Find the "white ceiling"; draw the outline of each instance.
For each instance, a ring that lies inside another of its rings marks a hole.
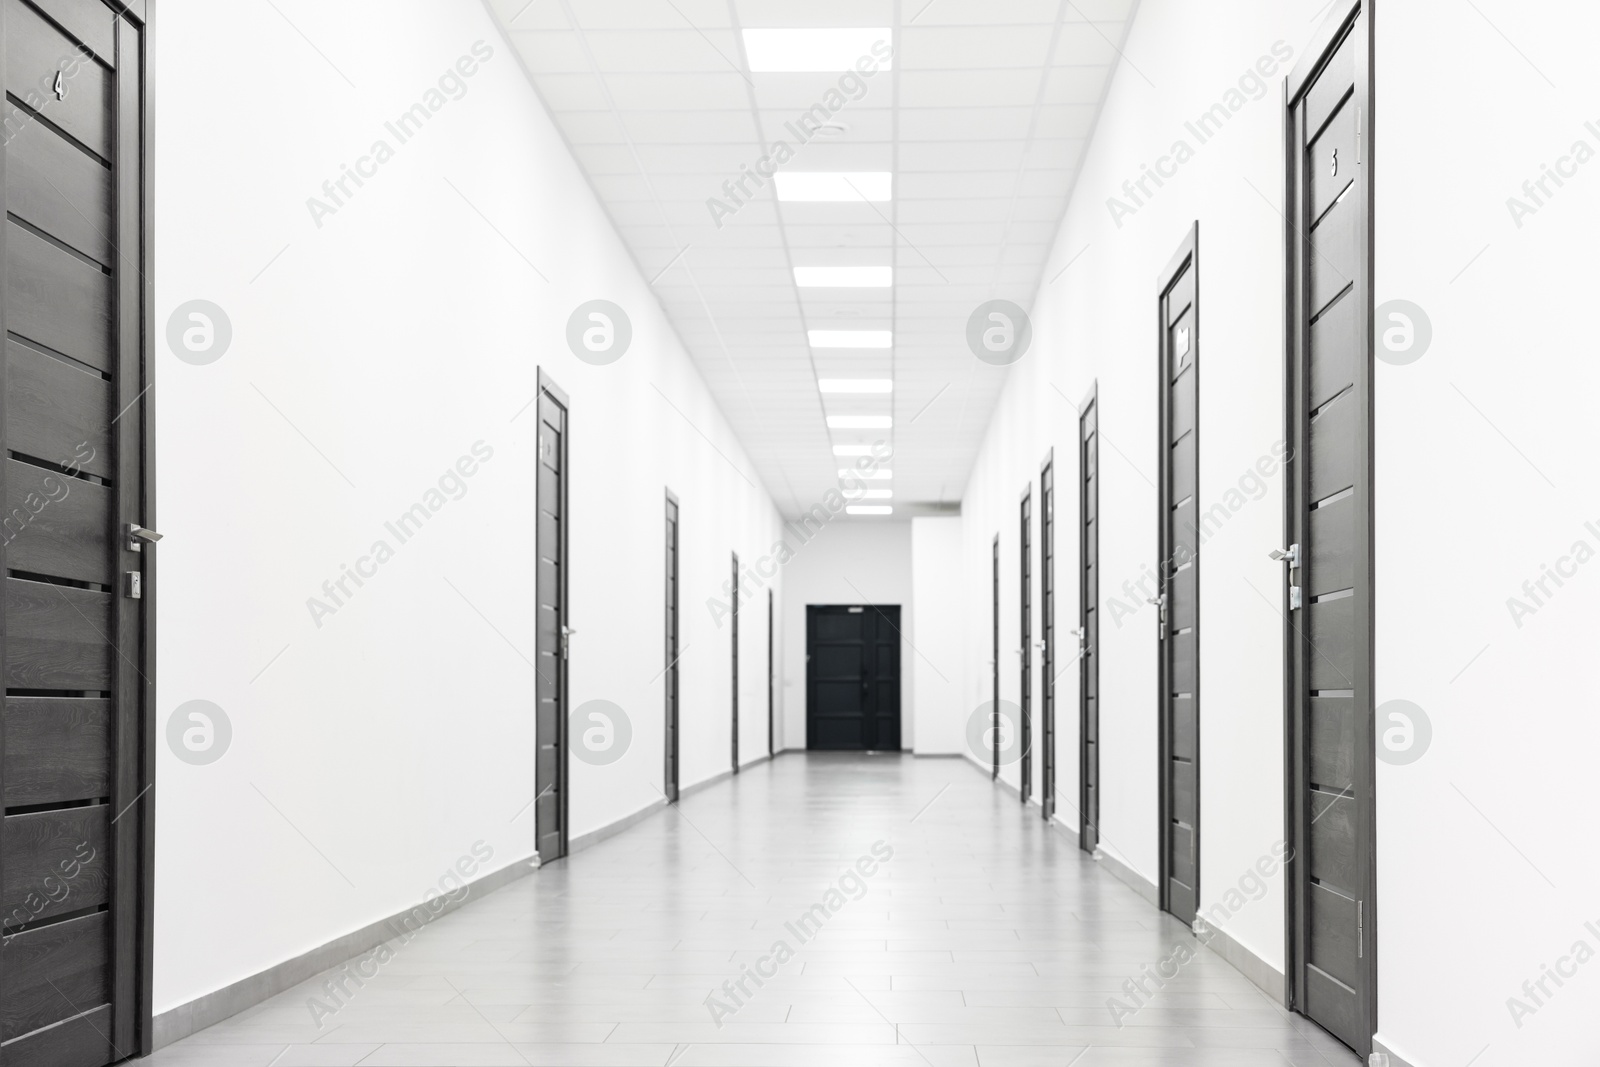
[[[541,94],[781,510],[792,516],[820,501],[843,467],[831,445],[889,440],[896,517],[957,504],[1006,371],[977,360],[964,340],[967,318],[980,303],[1002,297],[1029,308],[1136,0],[488,0]],[[801,144],[783,125],[822,100],[838,74],[751,74],[742,45],[746,27],[893,27],[894,66],[866,82],[867,93],[834,116],[847,132]],[[770,182],[719,228],[706,202],[760,159],[777,137],[796,148],[784,171],[891,171],[895,195],[889,203],[779,203]],[[895,287],[877,290],[798,289],[794,266],[894,264]],[[811,350],[809,329],[893,329],[897,345],[887,351]],[[818,378],[893,378],[893,396],[823,396]],[[827,414],[893,414],[892,431],[830,431]]]

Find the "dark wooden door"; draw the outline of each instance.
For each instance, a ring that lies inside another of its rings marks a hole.
[[[679,502],[670,491],[666,493],[665,516],[665,664],[663,676],[665,700],[664,754],[664,796],[669,803],[678,801],[679,792],[679,658],[680,654],[679,579]]]
[[[142,3],[121,16],[99,0],[59,0],[38,6],[18,0],[0,2],[0,54],[6,88],[4,178],[8,215],[3,238],[6,381],[3,416],[5,513],[0,544],[5,570],[3,653],[6,693],[0,721],[0,927],[0,1064],[94,1067],[148,1051],[152,811],[147,792],[152,784],[154,546],[139,531],[154,524],[149,444],[147,169]]]
[[[808,666],[807,747],[814,750],[896,751],[900,750],[900,608],[896,606],[807,606],[807,662]]]
[[[999,535],[996,534],[992,546],[992,606],[991,705],[991,723],[990,730],[992,745],[992,779],[998,779],[1000,763],[1001,737],[1004,724],[1001,712],[1000,695],[1000,558]]]
[[[1031,750],[1032,733],[1031,712],[1032,684],[1032,638],[1031,507],[1031,489],[1023,495],[1020,506],[1020,529],[1019,542],[1020,554],[1019,577],[1020,634],[1019,647],[1020,672],[1019,725],[1021,748],[1019,795],[1022,803],[1026,804],[1031,794],[1032,755]]]
[[[568,459],[568,398],[541,371],[539,377],[539,462],[536,476],[538,508],[536,602],[538,617],[536,645],[537,685],[536,842],[541,865],[567,855],[567,787],[568,679],[567,664],[571,631],[568,625],[568,581],[565,567],[568,541],[566,472]]]
[[[1042,465],[1040,477],[1040,601],[1042,734],[1040,799],[1043,819],[1050,820],[1056,811],[1056,747],[1055,658],[1054,472],[1052,450]]]
[[[1373,637],[1371,193],[1370,162],[1363,157],[1362,116],[1370,113],[1370,43],[1364,6],[1341,5],[1301,69],[1291,76],[1289,101],[1290,337],[1288,360],[1288,489],[1286,571],[1286,628],[1290,783],[1289,838],[1294,857],[1288,867],[1291,986],[1292,1004],[1365,1057],[1376,1025]]]
[[[731,674],[731,759],[732,773],[738,774],[740,769],[739,708],[740,600],[741,596],[739,559],[736,553],[732,555],[732,600],[731,621],[732,625]]]
[[[1080,848],[1092,853],[1097,846],[1100,797],[1098,674],[1098,527],[1098,401],[1095,389],[1081,407],[1079,431],[1080,445],[1080,576],[1079,625],[1074,634],[1078,638],[1080,735]]]
[[[901,750],[901,651],[900,608],[896,606],[874,606],[867,609],[871,638],[868,675],[868,724],[866,749],[873,751],[895,752]]]
[[[1161,592],[1157,598],[1160,660],[1160,847],[1162,907],[1187,923],[1194,922],[1198,901],[1200,831],[1199,778],[1199,565],[1197,531],[1199,309],[1197,299],[1198,223],[1165,271],[1159,294],[1160,565]]]

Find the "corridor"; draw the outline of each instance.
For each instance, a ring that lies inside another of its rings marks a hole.
[[[0,0],[3,393],[0,397],[0,1067],[472,1067],[479,1064],[845,1067],[1597,1067],[1600,1055],[1600,855],[1592,839],[1600,564],[1591,338],[1600,201],[1600,3],[1425,0]]]
[[[1351,1067],[1358,1059],[1309,1021],[1288,1014],[1214,954],[1201,950],[1169,979],[1141,977],[1195,940],[962,759],[918,759],[908,755],[790,754],[752,768],[425,927],[386,964],[327,1015],[329,972],[153,1055],[150,1067],[372,1067],[433,1064],[603,1067],[912,1067]],[[776,976],[727,992],[779,942],[793,950],[792,959],[760,965]],[[809,926],[799,921],[817,903],[835,909]],[[1141,1006],[1126,988],[1131,978],[1152,991]],[[871,875],[848,876],[864,856]],[[715,1019],[711,999],[731,1010]]]

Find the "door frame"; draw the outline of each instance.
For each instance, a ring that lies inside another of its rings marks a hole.
[[[774,679],[775,675],[774,638],[774,592],[769,586],[767,602],[767,705],[768,759],[775,755],[774,728]]]
[[[1000,536],[997,531],[992,542],[992,656],[991,663],[992,685],[991,717],[992,759],[992,780],[998,780],[1000,764],[1000,738],[1001,722],[1000,689]]]
[[[568,565],[570,536],[569,447],[572,417],[570,398],[540,365],[537,370],[538,400],[547,395],[562,407],[564,416],[556,467],[560,473],[558,503],[562,520],[559,525],[559,550],[561,562],[558,577],[556,635],[559,653],[556,658],[557,715],[556,724],[558,806],[560,821],[558,855],[551,857],[539,856],[540,866],[569,855],[570,806],[569,727],[570,703],[567,638],[570,615]],[[536,509],[541,481],[549,476],[536,454]],[[536,521],[535,525],[536,563],[540,556]],[[535,840],[538,845],[537,803],[535,809]],[[535,601],[537,610],[537,579],[536,575]],[[537,728],[535,764],[537,770]]]
[[[139,56],[138,102],[120,101],[123,111],[134,110],[139,116],[139,139],[125,149],[139,151],[139,225],[144,231],[140,260],[145,273],[135,282],[122,281],[122,314],[141,347],[144,439],[140,461],[144,470],[144,493],[139,504],[148,525],[160,531],[155,502],[155,286],[145,282],[155,276],[155,78],[149,76],[155,49],[154,23],[157,0],[148,0],[140,7],[127,2],[110,5],[117,14],[117,48],[123,55],[128,22],[137,22],[142,45]],[[130,1040],[144,1057],[155,1051],[155,746],[157,742],[157,673],[155,607],[161,590],[156,571],[161,554],[148,544],[144,554],[144,596],[138,618],[145,642],[139,652],[139,669],[144,677],[141,722],[142,735],[127,755],[138,753],[141,775],[153,798],[139,813],[138,845],[135,849],[137,870],[127,876],[140,898],[133,910],[134,928],[122,943],[134,946],[134,996]],[[118,62],[118,99],[135,91],[120,81],[126,62]],[[124,218],[117,222],[124,243],[134,235]],[[0,164],[0,188],[6,179]],[[0,323],[0,336],[5,336],[5,323]]]
[[[739,665],[740,646],[739,611],[741,594],[739,557],[737,552],[732,552],[731,639],[731,768],[734,775],[740,774],[740,750]]]
[[[1021,494],[1019,500],[1019,557],[1017,574],[1019,581],[1019,701],[1018,734],[1021,747],[1019,762],[1019,800],[1025,807],[1031,795],[1032,753],[1032,676],[1032,571],[1031,566],[1032,548],[1033,488],[1031,482]]]
[[[674,538],[667,548],[665,592],[664,660],[664,700],[667,725],[664,758],[663,793],[668,803],[677,802],[679,794],[679,758],[681,750],[681,714],[679,676],[677,665],[681,643],[681,559],[682,511],[679,499],[670,489],[665,489],[664,523],[673,526]]]
[[[1354,386],[1360,422],[1356,436],[1359,451],[1353,497],[1356,531],[1367,539],[1354,558],[1355,646],[1359,651],[1353,687],[1358,723],[1364,725],[1365,744],[1358,742],[1355,776],[1360,828],[1367,838],[1358,860],[1365,866],[1361,920],[1366,1042],[1354,1051],[1367,1057],[1378,1029],[1379,913],[1377,874],[1375,672],[1375,308],[1375,112],[1375,0],[1339,0],[1285,80],[1284,115],[1285,187],[1284,430],[1292,449],[1302,438],[1297,421],[1302,399],[1296,395],[1296,365],[1309,339],[1299,325],[1307,282],[1300,268],[1302,233],[1293,221],[1298,213],[1296,180],[1300,166],[1296,109],[1303,95],[1349,35],[1365,34],[1354,54],[1359,177],[1351,185],[1365,210],[1361,257],[1349,299],[1356,301],[1361,349],[1355,360]],[[1305,801],[1309,740],[1302,730],[1294,665],[1300,641],[1288,604],[1289,575],[1286,567],[1280,589],[1283,607],[1285,840],[1293,850],[1285,865],[1285,992],[1289,1009],[1304,1015],[1309,910],[1302,900],[1301,864],[1309,859]],[[1298,483],[1284,495],[1284,536],[1291,537],[1296,527]]]
[[[1092,853],[1099,843],[1098,824],[1099,802],[1096,798],[1093,840],[1090,840],[1089,799],[1090,778],[1089,725],[1089,685],[1091,671],[1096,684],[1094,782],[1098,787],[1100,766],[1098,658],[1089,647],[1089,614],[1094,600],[1085,594],[1084,577],[1089,565],[1089,545],[1086,520],[1090,503],[1086,476],[1087,448],[1083,430],[1084,417],[1092,410],[1096,420],[1095,437],[1096,458],[1094,488],[1096,593],[1098,592],[1100,511],[1099,506],[1100,469],[1098,448],[1102,413],[1098,407],[1098,383],[1096,379],[1079,407],[1078,433],[1079,561],[1078,575],[1079,603],[1079,841],[1081,849]]]
[[[1194,288],[1192,338],[1195,414],[1192,431],[1195,441],[1195,514],[1199,517],[1201,447],[1200,388],[1202,341],[1201,279],[1199,249],[1199,220],[1195,220],[1157,280],[1158,338],[1158,432],[1162,452],[1170,453],[1170,424],[1172,384],[1166,297],[1184,271],[1192,271]],[[1165,619],[1160,620],[1161,641],[1158,645],[1158,822],[1159,908],[1170,914],[1171,902],[1170,850],[1172,845],[1170,772],[1173,746],[1168,712],[1171,687],[1170,657],[1167,648]],[[1193,865],[1196,910],[1201,903],[1202,827],[1202,644],[1201,561],[1198,546],[1191,556],[1195,578],[1195,615],[1193,627],[1195,655],[1193,702],[1195,723]],[[1158,567],[1161,572],[1158,596],[1167,597],[1167,572],[1177,551],[1170,533],[1172,494],[1169,455],[1162,455],[1158,473],[1158,506],[1161,510],[1158,528]]]
[[[109,999],[112,1007],[108,1042],[119,1055],[150,1056],[154,1040],[155,804],[142,801],[156,784],[159,709],[157,705],[157,606],[160,588],[156,545],[147,543],[140,551],[141,597],[132,610],[121,584],[109,591],[117,608],[115,647],[139,646],[132,655],[120,655],[115,678],[112,804],[130,818],[111,830]],[[122,448],[123,439],[113,437],[117,477],[113,513],[118,529],[109,540],[126,548],[126,523],[158,529],[154,388],[156,382],[154,288],[146,281],[155,277],[154,114],[155,85],[152,76],[154,0],[104,1],[113,20],[116,66],[112,74],[116,128],[112,162],[116,249],[137,249],[136,255],[118,254],[119,263],[135,258],[136,270],[119,270],[115,277],[117,405],[125,413],[138,404],[141,439],[137,452]],[[0,28],[0,76],[6,72],[5,34]],[[0,336],[7,330],[5,302],[0,299]],[[0,262],[5,262],[6,232],[0,227]],[[0,152],[0,187],[5,181],[6,154]],[[6,639],[4,618],[0,618],[0,660]],[[123,552],[116,552],[118,572],[126,569]],[[4,432],[5,404],[0,404],[0,437]],[[0,753],[4,752],[4,723],[0,716]]]
[[[1041,463],[1038,506],[1040,530],[1039,598],[1041,653],[1041,763],[1040,802],[1042,819],[1047,822],[1055,815],[1056,769],[1056,721],[1054,663],[1055,602],[1058,580],[1053,573],[1055,561],[1054,540],[1055,528],[1054,507],[1056,492],[1056,472],[1054,468],[1054,448],[1050,447]]]
[[[156,277],[154,246],[154,116],[155,80],[151,75],[157,0],[140,3],[107,3],[117,15],[117,48],[124,57],[131,22],[139,35],[137,86],[126,83],[126,62],[118,63],[118,106],[124,118],[131,110],[140,120],[139,138],[118,144],[119,156],[139,155],[129,168],[138,172],[141,189],[133,203],[141,214],[136,228],[125,217],[118,220],[120,247],[136,242],[142,229],[141,254],[142,276],[136,279],[119,278],[119,306],[125,332],[123,359],[138,358],[142,375],[142,398],[143,437],[139,459],[143,474],[140,508],[146,520],[142,525],[159,529],[156,505],[155,335],[153,286],[145,281]],[[116,936],[134,957],[124,964],[133,971],[123,982],[134,987],[131,1021],[120,1031],[145,1057],[153,1053],[154,1001],[153,991],[156,809],[153,799],[157,760],[157,617],[159,552],[150,544],[143,552],[143,596],[139,619],[144,641],[137,657],[145,684],[138,720],[142,734],[124,755],[137,760],[138,776],[152,794],[151,803],[138,805],[138,830],[128,832],[135,869],[122,872],[138,903],[131,908],[135,929]],[[129,352],[129,338],[137,338],[138,352]],[[0,188],[5,180],[0,162]]]

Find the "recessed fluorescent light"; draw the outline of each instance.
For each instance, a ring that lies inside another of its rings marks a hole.
[[[808,337],[811,348],[839,348],[890,349],[893,344],[893,333],[889,330],[808,330]]]
[[[892,427],[893,421],[892,416],[867,416],[834,415],[825,417],[828,427],[832,429],[887,429]]]
[[[889,28],[850,27],[846,28],[755,28],[742,31],[751,73],[839,73],[858,69],[858,62],[865,58],[874,71],[892,69],[892,51],[893,31]]]
[[[892,200],[892,175],[888,172],[798,172],[784,171],[775,175],[776,190],[779,201],[797,202],[887,202]]]
[[[887,394],[893,392],[893,383],[891,379],[818,379],[819,391],[825,394]]]
[[[889,515],[893,513],[893,507],[884,505],[847,505],[845,511],[851,515]]]
[[[890,499],[893,495],[893,490],[887,487],[871,488],[861,484],[842,484],[840,488],[847,499],[854,501],[865,499]]]
[[[795,267],[794,272],[797,286],[804,288],[891,288],[893,283],[892,268],[888,266],[823,266],[819,267]]]
[[[859,470],[841,469],[838,473],[840,478],[863,481],[882,480],[892,480],[893,474],[891,470],[883,469],[867,471]]]
[[[833,455],[840,457],[865,456],[875,455],[874,446],[866,445],[843,444],[833,446]],[[886,458],[890,453],[886,451]]]

